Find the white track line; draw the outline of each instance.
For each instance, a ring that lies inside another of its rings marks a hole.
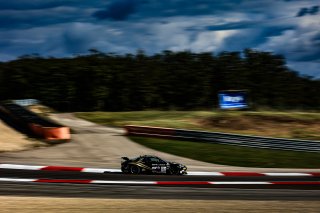
[[[260,173],[265,175],[268,176],[313,176],[312,174],[306,173]]]
[[[10,164],[0,164],[0,168],[3,169],[15,169],[30,170],[40,170],[45,166],[38,166],[26,165]]]
[[[85,168],[81,171],[83,172],[92,173],[100,173],[111,172],[109,173],[117,172],[121,172],[121,169],[109,169],[93,168]]]
[[[7,178],[0,178],[0,181],[7,182],[35,182],[39,183],[62,184],[104,184],[109,185],[107,184],[113,185],[111,184],[118,185],[165,185],[169,186],[186,185],[320,185],[320,181],[291,181],[293,182],[287,181],[272,181],[268,182],[262,181],[219,181],[215,182],[203,181],[133,181],[99,180],[86,180],[78,179],[80,180],[70,179],[41,179]]]
[[[155,185],[158,183],[154,181],[114,181],[98,180],[92,180],[91,183],[100,184],[125,184],[142,185]]]
[[[196,176],[200,176],[198,175],[205,176],[225,176],[225,175],[219,172],[189,172],[185,175]]]
[[[38,179],[31,179],[17,178],[0,178],[0,181],[16,182],[33,182],[37,180]]]
[[[247,182],[245,181],[239,182],[223,181],[225,182],[221,181],[223,182],[209,182],[210,184],[219,185],[261,185],[274,184],[271,182],[260,182],[262,181],[258,182],[260,181],[253,182],[249,181]]]

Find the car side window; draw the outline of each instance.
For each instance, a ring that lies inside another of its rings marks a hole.
[[[164,164],[165,164],[167,163],[163,160],[159,158],[157,158],[159,163]]]
[[[144,158],[143,159],[144,164],[145,163],[149,163],[150,161],[150,159],[146,157]]]
[[[155,157],[151,157],[150,159],[151,163],[164,164],[165,162],[164,161],[160,159]]]
[[[151,161],[149,162],[154,163],[158,163],[158,160],[156,158],[152,157],[148,159]]]

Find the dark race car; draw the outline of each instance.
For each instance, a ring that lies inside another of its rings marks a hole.
[[[133,159],[129,159],[128,157],[122,157],[121,168],[121,169],[123,173],[134,174],[146,173],[155,174],[165,174],[178,175],[187,174],[187,167],[184,165],[178,163],[165,161],[155,156],[144,155]]]

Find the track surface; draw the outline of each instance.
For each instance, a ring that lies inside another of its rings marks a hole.
[[[64,124],[71,126],[77,134],[73,135],[74,141],[52,147],[16,153],[6,154],[1,154],[0,159],[0,163],[11,163],[43,165],[55,165],[97,167],[104,167],[119,168],[120,157],[124,155],[131,156],[135,156],[141,154],[154,154],[169,160],[180,162],[186,164],[191,170],[204,171],[243,171],[266,172],[319,172],[320,168],[312,170],[251,168],[231,167],[205,163],[162,153],[141,146],[130,141],[121,135],[122,131],[100,126],[75,118],[69,114],[56,116]],[[254,200],[320,200],[320,187],[315,185],[249,185],[207,186],[159,186],[101,185],[79,184],[47,183],[30,183],[0,182],[0,195],[46,196],[63,197],[90,197],[113,198],[137,198],[160,199],[190,199],[207,200],[205,199]],[[156,181],[319,181],[319,177],[224,177],[188,176],[142,175],[102,174],[69,172],[35,171],[4,169],[0,169],[0,178],[35,178],[58,179],[78,179]]]
[[[111,198],[136,198],[159,199],[193,199],[206,200],[210,199],[233,200],[235,199],[240,200],[320,200],[320,185],[233,185],[213,186],[207,185],[191,186],[152,186],[110,185],[71,184],[57,183],[27,183],[5,182],[0,182],[0,195],[46,196],[61,197],[88,197]],[[319,181],[320,177],[268,177],[264,176],[258,177],[221,177],[199,176],[178,176],[156,175],[139,175],[109,174],[82,173],[76,172],[34,171],[6,169],[0,169],[0,176],[11,178],[36,178],[59,179],[85,179],[108,180],[115,180],[119,181],[123,180],[148,181]]]
[[[105,180],[119,180],[126,181],[130,180],[139,181],[320,181],[320,176],[304,176],[300,177],[290,176],[282,176],[278,177],[272,176],[219,176],[197,175],[191,176],[185,175],[179,176],[181,175],[136,175],[117,173],[91,173],[69,172],[63,171],[55,172],[57,171],[27,170],[3,169],[0,169],[0,177],[17,178],[36,178],[59,179],[82,179]]]
[[[87,197],[110,198],[120,198],[127,199],[131,198],[138,199],[181,199],[204,200],[289,200],[320,201],[320,190],[305,190],[283,189],[246,189],[224,188],[205,188],[183,187],[166,187],[144,186],[116,186],[86,185],[64,184],[57,184],[31,183],[27,184],[21,183],[16,183],[4,182],[0,184],[0,195],[29,196],[40,196],[63,197]]]

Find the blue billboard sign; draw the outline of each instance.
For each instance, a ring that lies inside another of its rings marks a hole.
[[[218,93],[219,99],[219,105],[221,109],[241,109],[246,108],[248,107],[247,100],[247,95],[246,91],[222,91]]]

